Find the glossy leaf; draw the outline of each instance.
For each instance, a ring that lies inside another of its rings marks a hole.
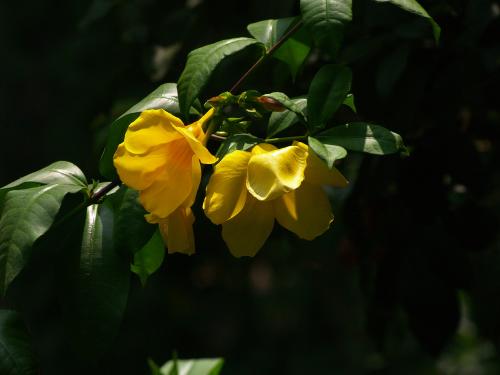
[[[409,12],[411,12],[428,19],[431,24],[435,41],[438,43],[440,38],[441,28],[421,5],[415,0],[374,0],[377,2],[383,3],[387,2],[397,6]]]
[[[295,18],[291,17],[290,18],[286,18],[265,20],[250,24],[247,27],[248,32],[257,40],[263,44],[264,44],[267,50],[273,46],[286,32],[292,24]]]
[[[334,114],[346,99],[347,95],[350,91],[352,75],[350,68],[340,65],[324,65],[317,73],[313,79],[309,88],[308,97],[308,125],[311,130],[315,130],[323,128],[325,124]]]
[[[326,145],[337,145],[349,150],[363,152],[380,155],[396,153],[396,152],[407,153],[406,148],[400,135],[389,130],[381,126],[359,122],[357,123],[351,123],[334,127],[316,135],[315,138],[322,143]]]
[[[333,167],[335,160],[342,159],[347,155],[347,151],[343,147],[336,145],[324,144],[320,141],[312,137],[308,137],[308,145],[314,152],[317,155],[325,162],[330,169]]]
[[[114,247],[114,217],[112,209],[105,203],[100,205],[92,205],[88,207],[83,233],[79,261],[74,277],[74,289],[68,297],[68,316],[70,317],[68,331],[71,336],[71,341],[77,353],[87,362],[96,362],[110,346],[117,335],[126,306],[128,295],[130,275],[128,261],[117,254]]]
[[[190,107],[207,83],[216,67],[227,57],[253,45],[263,45],[255,39],[242,37],[230,39],[220,41],[194,50],[189,53],[186,65],[179,79],[178,84],[179,101],[181,113],[186,117]]]
[[[218,150],[216,155],[220,160],[227,154],[232,152],[236,150],[247,150],[257,144],[262,142],[263,140],[250,134],[234,134],[236,135],[229,136],[221,145]]]
[[[165,248],[162,237],[158,229],[154,233],[150,239],[134,256],[134,261],[130,268],[132,272],[138,275],[143,286],[146,284],[148,277],[158,270],[163,262],[165,255]]]
[[[272,137],[277,134],[287,129],[297,123],[301,121],[298,115],[294,112],[287,109],[287,110],[280,112],[273,112],[269,119],[269,123],[267,131],[267,137]],[[294,102],[298,109],[305,115],[305,111],[307,107],[307,98],[295,98],[290,100]]]
[[[9,189],[17,187],[26,182],[31,182],[43,184],[55,184],[79,186],[83,188],[87,188],[87,181],[82,171],[75,165],[66,161],[57,161],[44,168],[20,178],[1,188],[4,189]]]
[[[173,114],[180,114],[177,93],[177,85],[174,83],[167,83],[161,85],[142,100],[128,110],[112,123],[109,130],[106,146],[99,163],[99,171],[105,177],[111,180],[117,178],[116,172],[113,163],[113,156],[117,147],[123,140],[128,125],[136,119],[142,111],[149,109],[163,109]]]
[[[20,190],[12,190],[7,192],[0,220],[0,293],[4,295],[9,285],[24,267],[30,255],[33,243],[49,229],[60,208],[64,196],[68,193],[75,193],[82,190],[81,185],[59,185],[51,184]]]
[[[38,373],[34,352],[31,345],[31,341],[28,333],[19,314],[14,311],[8,310],[0,310],[0,374],[5,375],[34,375]]]
[[[281,92],[275,92],[267,94],[263,95],[263,96],[272,98],[280,103],[286,108],[291,111],[297,114],[301,120],[305,122],[306,121],[306,117],[304,111],[303,112],[303,107],[290,98],[285,94]]]
[[[221,358],[217,358],[215,359],[201,359],[179,360],[173,360],[169,361],[160,368],[160,373],[163,375],[219,375],[225,361]]]
[[[304,26],[298,31],[296,32],[290,37],[273,53],[273,57],[287,64],[293,79],[295,80],[296,76],[308,57],[311,50],[312,41]]]
[[[300,6],[304,24],[308,27],[319,46],[323,49],[335,55],[338,50],[342,40],[343,36],[344,25],[352,20],[352,0],[300,0]]]

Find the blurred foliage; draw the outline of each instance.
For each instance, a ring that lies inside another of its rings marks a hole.
[[[500,204],[499,134],[500,130],[500,1],[448,0],[420,1],[443,30],[437,47],[428,21],[386,4],[362,0],[353,3],[353,20],[346,30],[338,61],[352,67],[357,114],[341,113],[351,120],[371,120],[403,135],[412,157],[351,155],[339,165],[350,181],[349,189],[331,191],[336,218],[332,230],[312,243],[301,241],[278,228],[255,259],[233,259],[214,228],[201,212],[196,212],[197,256],[168,255],[159,273],[152,275],[143,289],[138,277],[132,277],[126,313],[112,348],[101,353],[99,363],[89,363],[69,341],[73,334],[90,334],[81,327],[68,327],[62,320],[68,308],[61,303],[61,296],[72,288],[70,271],[60,266],[77,255],[59,251],[50,236],[37,243],[46,256],[34,255],[14,286],[2,308],[19,310],[35,345],[36,358],[48,374],[148,374],[147,357],[163,364],[175,348],[182,358],[226,357],[223,374],[320,374],[494,374],[500,373],[500,241],[499,234]],[[49,0],[30,3],[0,2],[0,40],[4,50],[0,91],[2,146],[0,150],[0,186],[56,160],[68,160],[81,166],[87,176],[98,176],[97,166],[109,123],[163,82],[175,82],[183,69],[187,53],[196,47],[237,36],[246,36],[246,25],[264,19],[293,16],[299,13],[298,1],[211,1],[103,0],[62,2]],[[283,62],[270,60],[245,82],[243,89],[264,87],[268,93],[280,89],[292,97],[306,93],[314,74],[327,57],[315,52],[294,80]],[[229,89],[221,83],[235,82],[247,68],[242,61],[221,66],[201,95],[207,98]],[[77,240],[83,216],[64,227],[67,241]]]

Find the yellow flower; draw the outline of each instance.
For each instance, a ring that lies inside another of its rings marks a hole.
[[[123,141],[118,147],[114,156],[114,164],[120,178],[126,185],[140,192],[139,199],[144,208],[151,214],[146,217],[148,221],[159,225],[170,251],[192,252],[194,248],[192,234],[192,229],[187,230],[188,222],[190,227],[194,218],[190,210],[200,182],[201,174],[201,167],[200,162],[204,164],[212,164],[218,159],[205,148],[206,138],[202,127],[213,116],[213,109],[209,110],[201,119],[186,127],[180,119],[163,110],[145,110],[128,128]],[[178,230],[172,228],[185,228],[184,232],[177,237]],[[181,241],[181,235],[186,238]]]
[[[279,149],[269,144],[260,144],[254,147],[251,152],[243,151],[235,151],[227,155],[216,165],[207,187],[203,207],[208,218],[215,224],[222,224],[222,236],[234,256],[254,256],[264,243],[272,231],[275,219],[284,227],[293,232],[303,239],[312,240],[327,230],[333,220],[330,203],[321,185],[327,185],[343,187],[347,185],[347,181],[336,168],[329,169],[304,143],[296,142],[291,146]]]

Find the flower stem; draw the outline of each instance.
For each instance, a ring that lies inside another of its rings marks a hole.
[[[299,19],[277,42],[266,51],[264,55],[259,58],[243,75],[233,86],[229,91],[234,94],[234,92],[238,90],[246,78],[258,68],[266,58],[272,55],[289,37],[299,30],[303,23],[301,19]]]
[[[300,136],[294,136],[278,138],[269,138],[264,140],[265,143],[278,143],[289,142],[297,140],[302,140],[307,139],[308,135],[304,135]]]

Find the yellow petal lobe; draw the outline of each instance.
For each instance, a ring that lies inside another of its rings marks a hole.
[[[274,199],[290,191],[298,188],[304,179],[304,171],[306,167],[306,162],[308,154],[307,150],[296,146],[289,146],[284,148],[262,153],[253,154],[248,164],[248,169],[246,185],[249,192],[256,198],[261,201]]]
[[[312,240],[326,231],[333,220],[333,216],[329,202],[325,192],[322,190],[321,186],[312,185],[304,181],[299,188],[273,201],[276,218],[280,225],[296,234],[301,238],[308,240]]]
[[[272,231],[274,223],[274,215],[272,202],[262,202],[257,200],[251,196],[247,196],[247,201],[242,211],[232,219],[222,224],[222,236],[232,254],[236,257],[249,256],[253,257],[263,245]]]
[[[237,150],[225,156],[215,167],[206,189],[206,195],[203,206],[206,216],[215,224],[221,224],[226,221],[231,219],[241,211],[245,203],[247,194],[245,183],[246,179],[248,162],[250,158],[251,154],[248,152]]]
[[[195,246],[193,230],[192,226],[194,222],[194,216],[190,208],[180,207],[165,219],[159,220],[159,226],[162,237],[167,247],[169,253],[173,253],[178,252],[190,255],[195,253]]]

